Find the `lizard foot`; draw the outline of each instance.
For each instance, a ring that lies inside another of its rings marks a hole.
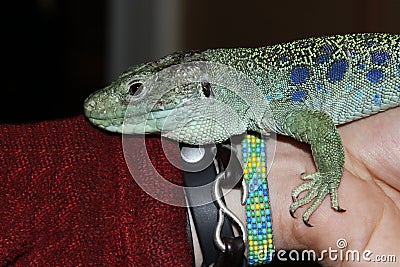
[[[332,179],[332,173],[324,173],[316,172],[312,174],[305,174],[301,175],[301,178],[306,181],[293,189],[292,194],[293,203],[290,206],[290,215],[295,218],[294,213],[298,208],[311,202],[310,206],[305,212],[302,217],[304,222],[307,226],[312,226],[308,221],[313,212],[317,209],[327,195],[330,194],[331,200],[331,207],[335,210],[341,212],[346,211],[340,208],[338,204],[337,195],[338,183],[334,183],[338,179]],[[298,199],[299,194],[308,190],[308,191],[304,197]]]

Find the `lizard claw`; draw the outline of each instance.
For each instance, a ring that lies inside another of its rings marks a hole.
[[[346,209],[343,209],[339,207],[335,208],[334,209],[338,212],[342,212],[340,213],[345,212],[346,212]]]
[[[331,183],[336,179],[330,179],[333,174],[329,174],[317,172],[312,174],[302,175],[302,179],[307,181],[301,184],[292,190],[292,195],[293,203],[291,204],[289,209],[291,216],[295,218],[294,213],[298,208],[307,204],[312,203],[308,208],[303,215],[303,221],[307,226],[312,227],[312,226],[309,222],[309,218],[320,205],[327,195],[330,194],[331,196],[331,204],[332,208],[339,212],[346,211],[339,207],[337,199],[337,184]],[[304,191],[308,191],[304,197],[297,199],[298,195]]]
[[[296,218],[295,213],[294,215],[295,211],[290,209],[289,211],[292,218]]]

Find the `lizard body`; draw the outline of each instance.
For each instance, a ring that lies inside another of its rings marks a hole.
[[[307,225],[310,216],[329,193],[332,208],[341,212],[337,198],[337,191],[344,167],[344,150],[336,125],[346,123],[400,105],[400,35],[380,34],[370,34],[364,33],[305,39],[277,45],[255,48],[231,48],[211,49],[200,52],[184,52],[172,54],[159,60],[131,68],[109,86],[89,96],[85,103],[85,114],[93,124],[110,131],[122,132],[125,113],[129,103],[133,104],[131,112],[126,114],[132,118],[124,130],[129,133],[144,133],[163,132],[167,137],[188,143],[199,144],[224,141],[231,136],[250,130],[262,133],[274,132],[285,135],[310,144],[317,170],[314,174],[301,175],[304,182],[292,191],[293,202],[290,207],[291,215],[299,207],[311,202],[310,206],[303,215],[303,220]],[[171,66],[191,62],[207,62],[224,64],[242,73],[256,85],[257,89],[249,92],[244,88],[232,92],[226,86],[206,81],[178,85],[172,90],[166,90],[154,103],[150,103],[153,88],[145,89],[141,86],[155,74]],[[177,114],[183,114],[190,119],[180,126]],[[229,116],[226,107],[234,111],[237,116]],[[252,100],[242,98],[240,93],[247,93]],[[176,112],[172,120],[167,120],[172,111]],[[304,197],[297,198],[302,191],[308,191]],[[210,99],[215,102],[203,102]]]

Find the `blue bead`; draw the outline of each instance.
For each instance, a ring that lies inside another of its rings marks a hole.
[[[262,228],[264,226],[260,223],[258,223],[257,226],[258,228]]]
[[[250,198],[247,198],[246,203],[246,204],[250,205],[251,203],[251,202]]]
[[[266,215],[270,215],[270,209],[266,209],[265,213],[266,211]]]
[[[252,228],[252,224],[250,222],[247,226],[248,229],[251,229]]]
[[[267,215],[266,217],[267,221],[271,221],[271,219],[270,215]]]
[[[264,202],[268,202],[269,200],[268,196],[266,194],[264,197]]]
[[[381,81],[384,77],[384,73],[381,70],[377,69],[373,69],[369,71],[368,71],[366,76],[367,76],[368,81],[372,83],[372,84],[376,84]]]
[[[251,221],[252,223],[256,223],[256,218],[252,218]]]
[[[262,235],[262,229],[258,229],[258,234],[261,235]]]
[[[267,189],[267,184],[263,184],[263,189]]]
[[[294,92],[293,92],[291,96],[291,101],[294,102],[298,102],[303,100],[306,96],[306,92],[302,90],[298,90]]]
[[[328,75],[330,81],[335,82],[336,82],[344,78],[345,72],[347,69],[348,64],[346,60],[341,60],[334,62],[331,66]]]
[[[251,217],[251,212],[249,211],[247,211],[246,214],[247,217]]]
[[[260,241],[264,240],[263,239],[262,235],[258,235],[258,240]]]
[[[272,224],[269,220],[267,223],[268,228],[271,228],[272,226]]]
[[[252,229],[257,229],[257,224],[252,224]]]
[[[267,233],[267,229],[265,228],[262,229],[262,234],[266,234]]]
[[[266,223],[262,223],[260,227],[260,228],[263,227],[261,228],[266,228]]]
[[[299,85],[303,83],[310,75],[310,74],[309,70],[305,67],[301,66],[297,66],[291,71],[290,76],[291,82],[296,85]]]
[[[376,51],[371,53],[372,62],[381,65],[386,63],[390,61],[391,57],[387,52],[381,51]]]
[[[267,219],[263,216],[261,219],[262,222],[265,222],[266,220]]]
[[[250,224],[252,219],[249,217],[247,219],[247,223]]]

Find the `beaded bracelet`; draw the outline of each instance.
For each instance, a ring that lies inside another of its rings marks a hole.
[[[266,161],[265,142],[259,135],[253,134],[247,134],[242,143],[242,154],[244,166],[244,179],[248,186],[249,193],[246,202],[246,209],[249,253],[248,260],[250,265],[259,265],[271,262],[274,252],[271,215],[268,190],[266,175]]]

